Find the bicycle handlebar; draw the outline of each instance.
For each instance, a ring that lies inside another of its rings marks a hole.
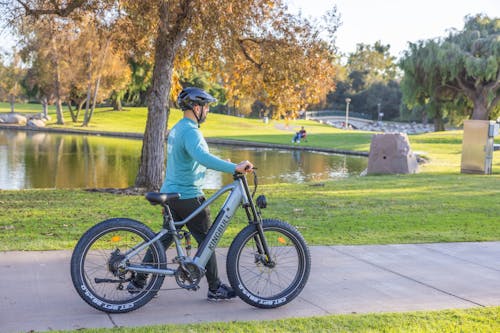
[[[257,173],[254,171],[258,168],[254,166],[252,169],[251,173],[253,174],[254,178],[254,189],[251,195],[252,199],[253,198],[257,190],[258,184],[258,180]],[[233,178],[236,179],[240,177],[245,177],[246,175],[245,173],[241,173],[236,171],[233,175]],[[248,170],[248,168],[245,169]]]

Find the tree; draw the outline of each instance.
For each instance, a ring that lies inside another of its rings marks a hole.
[[[9,101],[11,108],[11,112],[15,112],[15,105],[16,97],[19,97],[23,90],[22,87],[21,82],[25,74],[25,70],[20,67],[20,58],[18,53],[14,51],[10,61],[5,65],[2,55],[0,55],[0,77],[2,78],[0,81],[0,99]]]
[[[56,107],[57,124],[64,124],[62,104],[69,94],[69,84],[73,79],[78,67],[78,64],[71,55],[71,48],[74,38],[72,21],[63,19],[53,20],[49,20],[46,16],[37,20],[32,20],[28,17],[18,21],[16,28],[21,37],[20,44],[22,46],[21,53],[24,61],[29,67],[29,78],[26,82],[31,90],[36,91],[39,99],[41,100],[45,111],[47,103],[54,102]]]
[[[296,108],[310,100],[317,100],[323,91],[333,86],[332,80],[324,86],[315,84],[316,77],[333,77],[335,73],[331,58],[325,56],[331,51],[326,42],[321,42],[317,36],[318,32],[308,22],[294,20],[292,16],[286,14],[286,7],[281,0],[251,0],[247,1],[227,0],[157,0],[151,1],[117,0],[10,0],[9,4],[22,13],[36,18],[47,15],[77,19],[86,12],[91,11],[97,14],[97,23],[116,28],[123,32],[123,45],[135,45],[129,49],[138,55],[150,54],[154,60],[151,81],[147,94],[148,113],[139,169],[135,185],[152,190],[160,189],[164,173],[164,152],[165,130],[167,126],[175,62],[188,58],[212,72],[221,73],[222,64],[231,66],[233,74],[237,72],[240,60],[246,63],[240,68],[250,74],[258,70],[257,82],[262,82],[266,85],[256,93],[264,99],[275,104],[277,109]],[[305,77],[300,70],[310,64],[311,69]],[[232,96],[238,96],[239,90],[232,89]],[[251,91],[251,86],[247,84],[245,92]]]
[[[401,87],[403,94],[403,102],[411,109],[422,107],[427,117],[434,119],[435,131],[444,131],[444,123],[443,119],[446,115],[443,108],[442,108],[436,95],[441,84],[441,74],[436,62],[432,62],[432,54],[436,53],[438,45],[435,41],[431,40],[426,42],[421,41],[416,44],[410,43],[411,58],[407,55],[401,60],[401,66],[405,73],[404,77],[401,83]]]
[[[399,116],[401,101],[401,93],[399,85],[396,81],[389,81],[387,84],[382,82],[377,82],[373,84],[365,90],[357,94],[353,95],[351,103],[354,111],[366,114],[371,114],[373,120],[378,119],[378,112],[380,111],[384,114],[383,119],[390,120]]]
[[[444,128],[440,123],[445,116],[456,117],[461,114],[472,119],[486,120],[498,114],[498,103],[500,99],[500,19],[479,15],[471,17],[466,17],[463,31],[453,31],[445,38],[434,40],[420,41],[416,43],[410,43],[410,47],[399,64],[405,73],[402,83],[404,103],[411,107],[417,105],[426,105],[428,112],[438,120],[437,128]]]
[[[87,106],[82,126],[88,126],[91,120],[97,102],[100,102],[110,97],[112,101],[115,110],[121,110],[121,99],[125,93],[125,89],[130,81],[130,74],[131,72],[126,60],[126,55],[124,51],[117,47],[117,43],[112,31],[100,30],[91,26],[82,28],[82,32],[88,31],[91,35],[87,37],[86,49],[88,58],[86,67],[87,79]],[[90,106],[90,96],[92,100]]]
[[[233,56],[226,58],[224,70],[225,87],[229,87],[228,99],[240,102],[245,101],[246,109],[250,111],[252,102],[249,98],[263,102],[271,111],[274,119],[291,113],[295,114],[311,105],[316,104],[325,99],[328,91],[334,88],[334,78],[337,72],[336,57],[334,53],[335,45],[321,36],[321,31],[329,31],[332,35],[339,25],[338,16],[335,7],[323,17],[323,23],[313,23],[301,17],[294,17],[283,12],[275,16],[289,22],[278,29],[270,30],[254,31],[255,35],[251,37],[239,37],[237,52]]]
[[[55,101],[58,123],[65,123],[62,114],[62,102],[65,101],[68,106],[73,122],[77,122],[80,111],[85,102],[87,106],[82,125],[87,126],[91,119],[96,103],[108,98],[114,90],[115,101],[122,93],[129,80],[130,71],[125,61],[125,53],[117,47],[110,32],[94,23],[96,19],[92,13],[85,13],[78,16],[78,19],[41,17],[35,20],[31,16],[18,21],[16,26],[18,33],[21,38],[22,52],[25,63],[29,66],[29,78],[26,82],[31,91],[36,92],[43,105]],[[75,101],[78,109],[74,113],[72,105]]]
[[[378,40],[374,45],[358,44],[355,52],[349,54],[345,69],[344,79],[337,82],[337,88],[334,92],[330,92],[328,96],[328,103],[330,107],[345,110],[345,100],[347,97],[351,98],[351,110],[360,113],[371,114],[373,119],[378,119],[377,114],[379,109],[384,112],[384,119],[392,119],[398,116],[401,103],[401,95],[399,87],[397,65],[394,57],[390,55],[390,45],[384,45]]]
[[[151,84],[151,77],[152,73],[153,61],[146,56],[138,57],[134,55],[129,58],[129,66],[131,70],[131,78],[126,89],[124,99],[127,104],[132,105],[146,105],[146,94]]]
[[[162,182],[164,170],[164,135],[167,125],[169,109],[169,95],[172,91],[172,82],[175,62],[189,58],[192,62],[221,75],[223,64],[225,69],[232,68],[231,73],[253,73],[251,69],[261,69],[258,82],[264,82],[263,78],[267,79],[268,89],[258,92],[265,97],[275,94],[281,97],[273,99],[279,105],[293,105],[289,100],[276,93],[282,91],[289,91],[278,87],[293,86],[294,80],[288,81],[294,73],[298,77],[302,73],[292,70],[305,59],[316,59],[317,63],[312,66],[319,75],[334,75],[331,70],[318,73],[329,60],[322,58],[319,48],[309,51],[284,52],[291,49],[287,45],[307,45],[306,43],[300,44],[301,39],[296,38],[288,42],[285,37],[292,37],[291,32],[298,28],[289,15],[285,15],[285,7],[280,0],[253,0],[249,1],[223,0],[202,1],[187,0],[151,2],[124,1],[121,12],[127,13],[122,24],[123,30],[130,31],[127,35],[136,37],[134,45],[144,45],[144,50],[148,50],[147,45],[153,45],[154,65],[152,73],[152,82],[148,92],[148,116],[142,149],[140,166],[135,186],[158,189]],[[263,44],[266,54],[280,60],[280,66],[275,69],[269,65],[273,62],[260,62],[259,53]],[[238,84],[234,84],[228,95],[228,99],[239,95]],[[315,98],[313,88],[299,91],[310,98]],[[315,76],[306,76],[303,82],[312,81]],[[303,26],[303,36],[307,35],[307,26]],[[301,58],[290,57],[296,54]],[[300,84],[296,89],[301,89]]]
[[[357,44],[356,51],[350,54],[347,61],[348,74],[351,81],[352,88],[355,93],[359,92],[377,82],[386,83],[396,79],[397,71],[397,66],[395,57],[390,55],[390,45],[384,45],[378,40],[373,46],[362,43]]]

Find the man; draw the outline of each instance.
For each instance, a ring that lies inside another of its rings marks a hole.
[[[307,133],[304,127],[305,126],[302,126],[300,131],[296,133],[293,139],[292,138],[292,143],[301,143],[299,142],[303,139],[304,141],[306,138]]]
[[[209,104],[216,102],[216,99],[202,89],[190,87],[182,90],[178,97],[177,103],[184,113],[184,117],[173,127],[168,135],[166,177],[160,191],[164,193],[180,193],[180,199],[171,201],[169,204],[175,221],[183,220],[202,204],[206,200],[202,190],[204,183],[206,168],[233,174],[236,171],[242,173],[252,171],[253,165],[248,160],[235,164],[210,154],[207,144],[199,128],[200,124],[206,120],[209,109]],[[211,300],[229,299],[236,296],[232,288],[221,282],[218,276],[216,257],[214,253],[206,265],[206,273],[209,289],[207,297]],[[209,208],[207,208],[199,214],[186,225],[200,246],[207,234],[211,223]],[[144,286],[145,279],[141,280],[138,274],[139,279],[134,280],[127,288],[130,292],[136,292]],[[172,244],[172,237],[168,236],[161,240],[166,249]],[[144,261],[148,261],[147,255]]]

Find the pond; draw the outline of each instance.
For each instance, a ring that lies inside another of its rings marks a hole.
[[[142,144],[142,140],[80,135],[64,135],[51,133],[24,131],[0,130],[0,189],[61,188],[104,188],[109,187],[124,188],[133,186],[138,169]],[[212,153],[224,159],[230,159],[234,162],[248,159],[258,166],[259,184],[316,182],[360,174],[367,166],[367,158],[305,151],[238,147],[208,144]],[[231,175],[208,170],[206,188],[212,190],[232,181]]]

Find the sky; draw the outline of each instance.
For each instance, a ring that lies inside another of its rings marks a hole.
[[[363,43],[372,45],[379,40],[384,44],[390,44],[390,53],[399,58],[402,51],[406,50],[408,41],[412,42],[445,36],[451,27],[462,31],[464,23],[464,17],[469,14],[485,14],[492,18],[500,18],[500,0],[371,0],[287,0],[289,8],[292,12],[301,11],[305,17],[319,17],[327,10],[336,5],[341,17],[342,24],[337,31],[336,45],[343,54],[355,52],[357,43]]]
[[[390,50],[392,55],[399,57],[402,51],[406,50],[408,41],[414,42],[447,35],[447,30],[454,28],[459,30],[463,29],[464,17],[469,14],[485,13],[490,17],[500,18],[500,0],[348,0],[286,0],[292,12],[302,11],[303,15],[310,17],[319,17],[327,10],[336,5],[341,17],[342,24],[337,32],[337,46],[342,53],[347,54],[355,51],[357,43],[373,44],[379,40],[384,44],[390,44]],[[0,49],[8,50],[14,45],[5,31],[1,36]]]

